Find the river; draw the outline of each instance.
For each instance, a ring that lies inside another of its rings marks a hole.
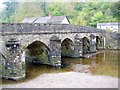
[[[93,57],[83,58],[62,58],[63,63],[67,66],[60,68],[56,68],[46,65],[36,65],[30,64],[30,63],[26,65],[26,78],[23,79],[18,81],[15,81],[2,79],[2,84],[12,84],[24,82],[31,80],[43,74],[52,73],[70,72],[72,72],[70,71],[84,73],[89,73],[96,76],[106,76],[119,77],[120,79],[120,76],[118,76],[118,67],[120,64],[119,62],[118,64],[118,59],[119,61],[120,57],[118,56],[120,52],[120,50],[107,50],[105,51],[101,51],[97,54],[92,56]]]

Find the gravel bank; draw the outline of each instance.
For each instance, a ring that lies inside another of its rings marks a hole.
[[[4,85],[0,87],[7,88],[118,88],[118,78],[111,77],[109,76],[93,76],[90,74],[81,73],[77,72],[65,72],[67,73],[51,74],[44,74],[30,81],[24,82],[19,84],[5,85]]]

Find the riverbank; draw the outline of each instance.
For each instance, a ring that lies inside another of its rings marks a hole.
[[[63,73],[59,73],[49,74],[45,74],[41,75],[34,79],[30,81],[25,82],[17,84],[6,85],[2,85],[1,87],[6,88],[118,88],[118,78],[113,77],[109,76],[94,76],[90,74],[75,72],[67,72]]]

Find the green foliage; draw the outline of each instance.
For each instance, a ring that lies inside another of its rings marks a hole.
[[[12,16],[15,12],[17,8],[18,4],[18,2],[14,2],[13,0],[10,0],[3,3],[5,5],[5,9],[0,13],[1,14],[0,17],[0,19],[1,17],[0,22],[13,22],[14,20],[14,18]]]
[[[72,56],[73,52],[73,51],[74,50],[70,49],[65,50],[63,49],[61,50],[62,56]]]
[[[73,24],[87,26],[92,26],[96,27],[97,23],[104,22],[118,22],[120,19],[120,2],[86,2],[88,3],[80,2],[66,2],[68,3],[62,2],[44,2],[44,0],[32,0],[35,2],[27,2],[27,0],[24,0],[24,2],[12,2],[12,0],[8,0],[10,1],[5,2],[6,8],[1,12],[0,13],[0,22],[21,22],[24,18],[31,17],[48,16],[48,14],[51,14],[55,16],[68,16],[69,19],[72,25]]]
[[[103,16],[104,17],[102,12],[100,11],[99,11],[95,13],[91,19],[91,23],[90,24],[91,26],[95,26],[96,28],[97,23],[104,21],[103,20]]]
[[[64,14],[62,10],[62,6],[61,8],[62,4],[63,3],[54,3],[49,5],[48,4],[47,11],[46,15],[50,14],[49,13],[55,16],[65,15]]]
[[[76,11],[82,11],[84,5],[81,1],[81,3],[76,3],[76,4],[74,8]]]
[[[47,64],[48,62],[48,58],[47,54],[43,53],[34,57],[38,58],[36,59],[43,63]]]
[[[19,6],[16,13],[13,17],[14,17],[16,22],[20,22],[25,18],[34,17],[43,16],[44,15],[42,10],[39,9],[39,6],[40,4],[36,2],[22,2],[18,4],[20,5]]]
[[[113,32],[113,30],[108,30],[109,32]]]
[[[119,22],[120,20],[120,2],[116,2],[115,4],[114,2],[110,8],[112,12],[112,16],[118,19]]]
[[[80,6],[80,9],[78,8],[75,10],[80,10],[79,14],[76,18],[75,16],[73,20],[74,23],[73,24],[81,25],[86,26],[91,26],[96,27],[97,23],[106,22],[118,22],[118,15],[117,17],[118,13],[117,13],[118,11],[117,10],[115,11],[116,13],[116,18],[113,14],[113,10],[112,12],[111,6],[114,5],[112,6],[116,5],[116,3],[104,2],[90,2],[86,3],[82,3],[82,5],[80,4],[82,7],[82,9]],[[116,10],[117,8],[118,7],[114,7]],[[78,3],[76,4],[77,6],[78,7]]]

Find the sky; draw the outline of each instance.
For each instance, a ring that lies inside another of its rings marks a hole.
[[[0,13],[4,7],[4,6],[5,5],[1,4],[7,0],[0,0]]]

